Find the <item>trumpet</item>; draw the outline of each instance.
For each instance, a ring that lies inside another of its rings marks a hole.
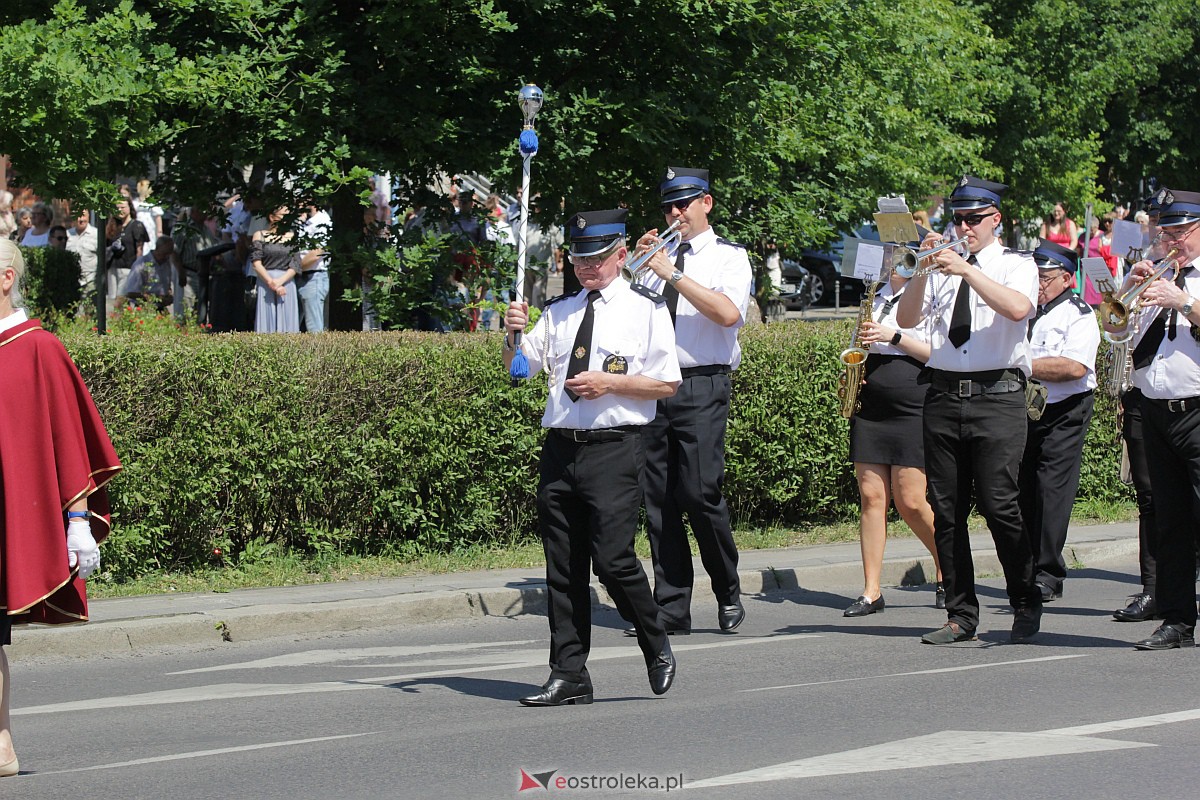
[[[1152,283],[1160,278],[1169,270],[1178,266],[1174,258],[1179,252],[1179,248],[1172,248],[1165,257],[1153,265],[1154,272],[1140,283],[1132,287],[1120,296],[1115,296],[1110,293],[1105,296],[1099,307],[1100,315],[1102,322],[1116,328],[1124,327],[1128,324],[1130,317],[1140,309],[1139,301],[1143,293]]]
[[[927,250],[915,250],[906,246],[897,246],[892,250],[891,267],[898,274],[906,279],[928,275],[938,270],[939,266],[935,264],[920,269],[916,268],[921,261],[944,250],[951,249],[964,248],[964,256],[967,242],[963,239],[953,239]]]
[[[682,223],[683,219],[678,219],[660,234],[660,241],[641,254],[630,257],[622,268],[621,274],[624,279],[632,284],[640,283],[649,269],[649,261],[658,251],[673,244],[678,244],[682,239],[682,235],[677,230]]]

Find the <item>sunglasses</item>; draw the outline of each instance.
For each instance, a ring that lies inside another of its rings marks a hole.
[[[661,203],[661,213],[665,215],[670,213],[673,208],[681,212],[687,209],[691,203],[704,195],[699,195],[688,198],[677,200],[670,202]]]
[[[961,225],[965,224],[971,227],[975,227],[988,218],[993,216],[996,212],[989,212],[990,213],[958,214],[956,213],[952,215],[952,220],[955,225]]]

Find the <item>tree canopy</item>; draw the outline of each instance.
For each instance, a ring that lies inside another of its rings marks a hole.
[[[245,169],[269,170],[293,201],[361,194],[366,174],[389,171],[406,200],[439,174],[481,172],[509,190],[518,184],[516,92],[525,81],[546,91],[533,189],[566,202],[565,212],[628,203],[637,225],[658,226],[656,187],[665,165],[707,166],[713,173],[721,225],[742,240],[775,239],[786,247],[819,245],[868,214],[880,194],[905,193],[916,206],[966,171],[1013,184],[1011,215],[1034,221],[1055,201],[1135,200],[1149,177],[1188,189],[1199,186],[1195,25],[1200,0],[989,0],[966,7],[948,0],[719,0],[458,0],[37,0],[1,11],[0,148],[39,193],[98,202],[116,175],[145,173],[148,162],[162,165],[159,193],[187,204],[208,201],[220,190],[247,190]],[[556,203],[545,203],[546,216],[563,214]]]

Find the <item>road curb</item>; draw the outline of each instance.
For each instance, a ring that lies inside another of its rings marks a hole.
[[[544,583],[533,582],[519,586],[471,590],[445,590],[414,592],[382,597],[294,603],[270,603],[211,611],[108,620],[73,626],[18,628],[8,652],[12,660],[48,657],[132,655],[166,647],[190,646],[216,647],[225,642],[255,641],[279,637],[368,630],[407,624],[435,623],[498,616],[546,615],[548,594]],[[862,570],[858,560],[749,569],[740,572],[743,594],[750,596],[813,590],[833,590],[852,599],[861,586]],[[1136,560],[1138,540],[1129,538],[1068,545],[1069,561],[1089,564],[1111,560]],[[931,557],[886,560],[881,579],[885,586],[930,584],[935,573]],[[994,576],[1002,571],[995,551],[981,550],[972,554],[977,577]],[[709,603],[714,599],[706,580],[700,579],[693,595],[696,600]],[[613,603],[602,587],[593,585],[593,603],[610,607]],[[780,559],[787,559],[789,551],[780,551]]]

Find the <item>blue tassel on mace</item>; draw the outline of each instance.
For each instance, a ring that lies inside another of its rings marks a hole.
[[[532,155],[537,153],[539,145],[538,137],[535,131],[531,129],[526,129],[521,131],[519,140],[520,150],[523,155]]]
[[[529,364],[527,358],[521,350],[517,349],[510,366],[510,376],[515,381],[528,379],[530,375]]]

